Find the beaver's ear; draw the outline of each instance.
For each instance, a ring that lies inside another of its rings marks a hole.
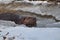
[[[26,17],[22,17],[21,20],[21,24],[23,24],[25,19],[26,19]]]
[[[18,24],[23,24],[25,19],[25,17],[21,17],[18,21],[17,25]]]

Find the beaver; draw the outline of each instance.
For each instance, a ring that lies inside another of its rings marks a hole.
[[[10,13],[4,13],[0,14],[0,20],[13,21],[17,24],[21,25],[19,24],[24,24],[29,27],[36,26],[36,18],[34,17],[29,17],[25,16],[25,17],[18,14]]]

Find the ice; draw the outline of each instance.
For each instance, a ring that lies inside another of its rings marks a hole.
[[[37,20],[37,27],[41,27],[45,28],[45,27],[47,24],[51,24],[56,23],[55,20],[51,19],[45,19],[41,18],[40,20]],[[48,25],[47,27],[49,27]]]

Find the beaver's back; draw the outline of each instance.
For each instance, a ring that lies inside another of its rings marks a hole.
[[[15,22],[19,20],[19,15],[11,13],[3,13],[1,14],[0,15],[0,20],[2,20],[13,21]]]

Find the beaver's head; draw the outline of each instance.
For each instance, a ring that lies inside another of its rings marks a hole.
[[[36,18],[34,17],[25,17],[23,22],[21,22],[27,26],[32,27],[32,26],[36,26]]]

